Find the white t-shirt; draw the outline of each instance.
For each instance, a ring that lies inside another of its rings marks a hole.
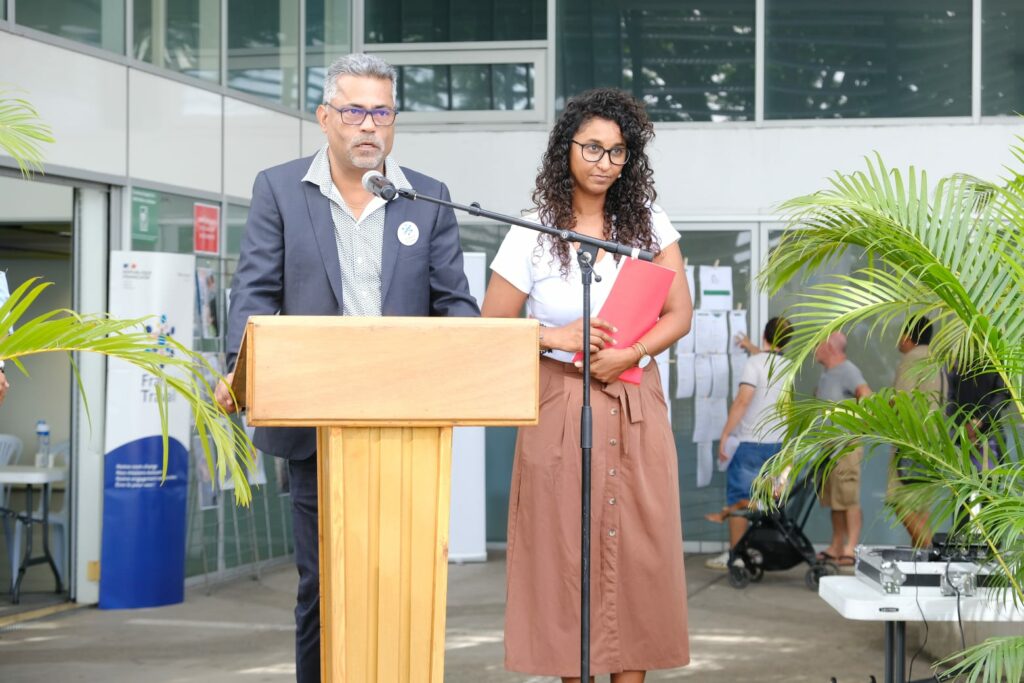
[[[582,282],[575,254],[571,255],[568,279],[562,278],[560,261],[551,252],[553,237],[519,226],[512,226],[503,241],[490,267],[516,288],[528,295],[526,307],[527,316],[536,319],[544,326],[556,327],[568,324],[582,317]],[[601,282],[594,281],[591,286],[591,316],[597,316],[613,286],[625,257],[616,262],[612,255],[602,254],[594,267],[594,272],[601,277]],[[651,210],[652,222],[656,240],[662,249],[679,240],[679,234],[662,209],[654,205]],[[574,352],[553,351],[547,356],[563,362],[571,362]],[[524,216],[525,220],[538,221],[538,214],[534,212]],[[542,243],[538,246],[538,235],[542,235]]]
[[[739,383],[751,386],[754,390],[754,395],[734,434],[742,442],[767,443],[781,443],[785,435],[785,428],[776,411],[776,405],[782,389],[779,376],[786,368],[790,361],[778,353],[764,352],[752,356],[746,361],[740,374]]]

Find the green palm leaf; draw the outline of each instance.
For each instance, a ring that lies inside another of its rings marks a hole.
[[[43,159],[40,144],[55,142],[50,127],[40,121],[38,111],[26,100],[12,96],[12,90],[0,90],[0,149],[15,159],[23,176],[30,177],[34,169],[42,173],[43,167]]]
[[[999,372],[1011,397],[996,425],[1001,452],[1010,454],[1005,461],[977,467],[979,453],[965,430],[966,414],[935,410],[935,397],[885,390],[864,400],[833,403],[798,397],[784,390],[780,404],[789,431],[784,449],[765,466],[755,492],[761,504],[773,504],[772,480],[792,483],[800,476],[825,476],[845,454],[865,442],[889,444],[909,463],[909,478],[894,497],[893,523],[910,511],[928,509],[932,530],[947,525],[964,530],[988,547],[1002,595],[1024,606],[1024,468],[1020,459],[1024,444],[1020,419],[1024,389],[1024,172],[1012,168],[1002,185],[955,174],[931,186],[925,172],[889,170],[876,155],[862,172],[836,175],[825,191],[791,200],[782,206],[789,227],[767,262],[760,284],[773,294],[794,280],[808,283],[788,314],[796,329],[785,351],[793,362],[779,380],[790,385],[817,348],[831,333],[856,326],[874,340],[905,320],[924,315],[937,323],[931,346],[932,368],[956,366],[964,372]],[[966,652],[949,673],[974,681],[1019,680],[1024,669],[1024,637],[989,641]],[[810,278],[851,252],[865,254],[864,266],[852,273],[810,283]],[[1011,150],[1020,167],[1024,167],[1024,146]]]
[[[190,404],[211,473],[216,471],[221,484],[229,477],[234,481],[237,502],[247,505],[252,498],[245,472],[254,465],[254,449],[244,429],[237,424],[212,399],[214,388],[204,377],[220,377],[201,355],[188,350],[172,338],[164,340],[176,350],[173,357],[158,353],[160,346],[143,328],[146,318],[123,320],[100,314],[82,315],[69,310],[51,311],[24,321],[30,306],[50,283],[40,283],[33,279],[21,284],[0,308],[0,330],[15,329],[0,340],[0,360],[11,361],[24,372],[20,359],[26,356],[43,353],[62,353],[91,352],[126,361],[157,378],[156,389],[163,436],[165,476],[168,460],[168,440],[166,402],[168,391],[174,391]]]
[[[1024,681],[1024,637],[989,638],[979,645],[970,648],[959,654],[938,663],[937,667],[950,666],[943,675],[943,680],[950,680],[960,677],[968,683],[1003,683],[1007,681]],[[963,657],[959,662],[953,663],[959,657]]]

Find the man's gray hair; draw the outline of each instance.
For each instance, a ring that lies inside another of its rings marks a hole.
[[[391,81],[393,98],[397,105],[397,72],[395,68],[380,57],[363,53],[354,53],[336,59],[328,68],[324,79],[323,102],[328,103],[334,98],[337,92],[337,81],[339,77],[346,75],[376,78]],[[365,103],[368,107],[374,103]]]

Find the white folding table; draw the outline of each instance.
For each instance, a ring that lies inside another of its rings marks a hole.
[[[0,485],[26,485],[26,503],[24,512],[20,512],[7,507],[0,507],[0,516],[11,517],[25,524],[25,549],[16,576],[11,577],[11,599],[16,605],[19,601],[21,583],[28,567],[38,564],[48,564],[53,572],[56,582],[56,593],[62,592],[62,585],[59,573],[49,547],[49,491],[54,482],[64,481],[66,474],[65,468],[48,468],[28,466],[0,466]],[[33,541],[32,527],[36,524],[42,525],[42,535],[43,555],[32,557]],[[40,486],[42,498],[42,517],[35,517],[33,494],[36,486]]]
[[[887,594],[877,587],[855,576],[823,576],[819,584],[819,596],[848,620],[885,621],[885,683],[906,683],[905,658],[905,629],[907,621],[958,621],[957,596],[943,596],[938,587],[903,587],[901,594]],[[1013,604],[1013,597],[1009,593],[1001,594],[985,588],[978,588],[975,596],[959,598],[959,621],[986,622],[1024,622],[1024,611]]]

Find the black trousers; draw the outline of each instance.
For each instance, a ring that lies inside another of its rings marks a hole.
[[[288,460],[288,466],[293,515],[295,555],[299,578],[295,615],[296,627],[296,683],[320,683],[320,612],[317,475],[317,460],[316,455],[303,460]]]

